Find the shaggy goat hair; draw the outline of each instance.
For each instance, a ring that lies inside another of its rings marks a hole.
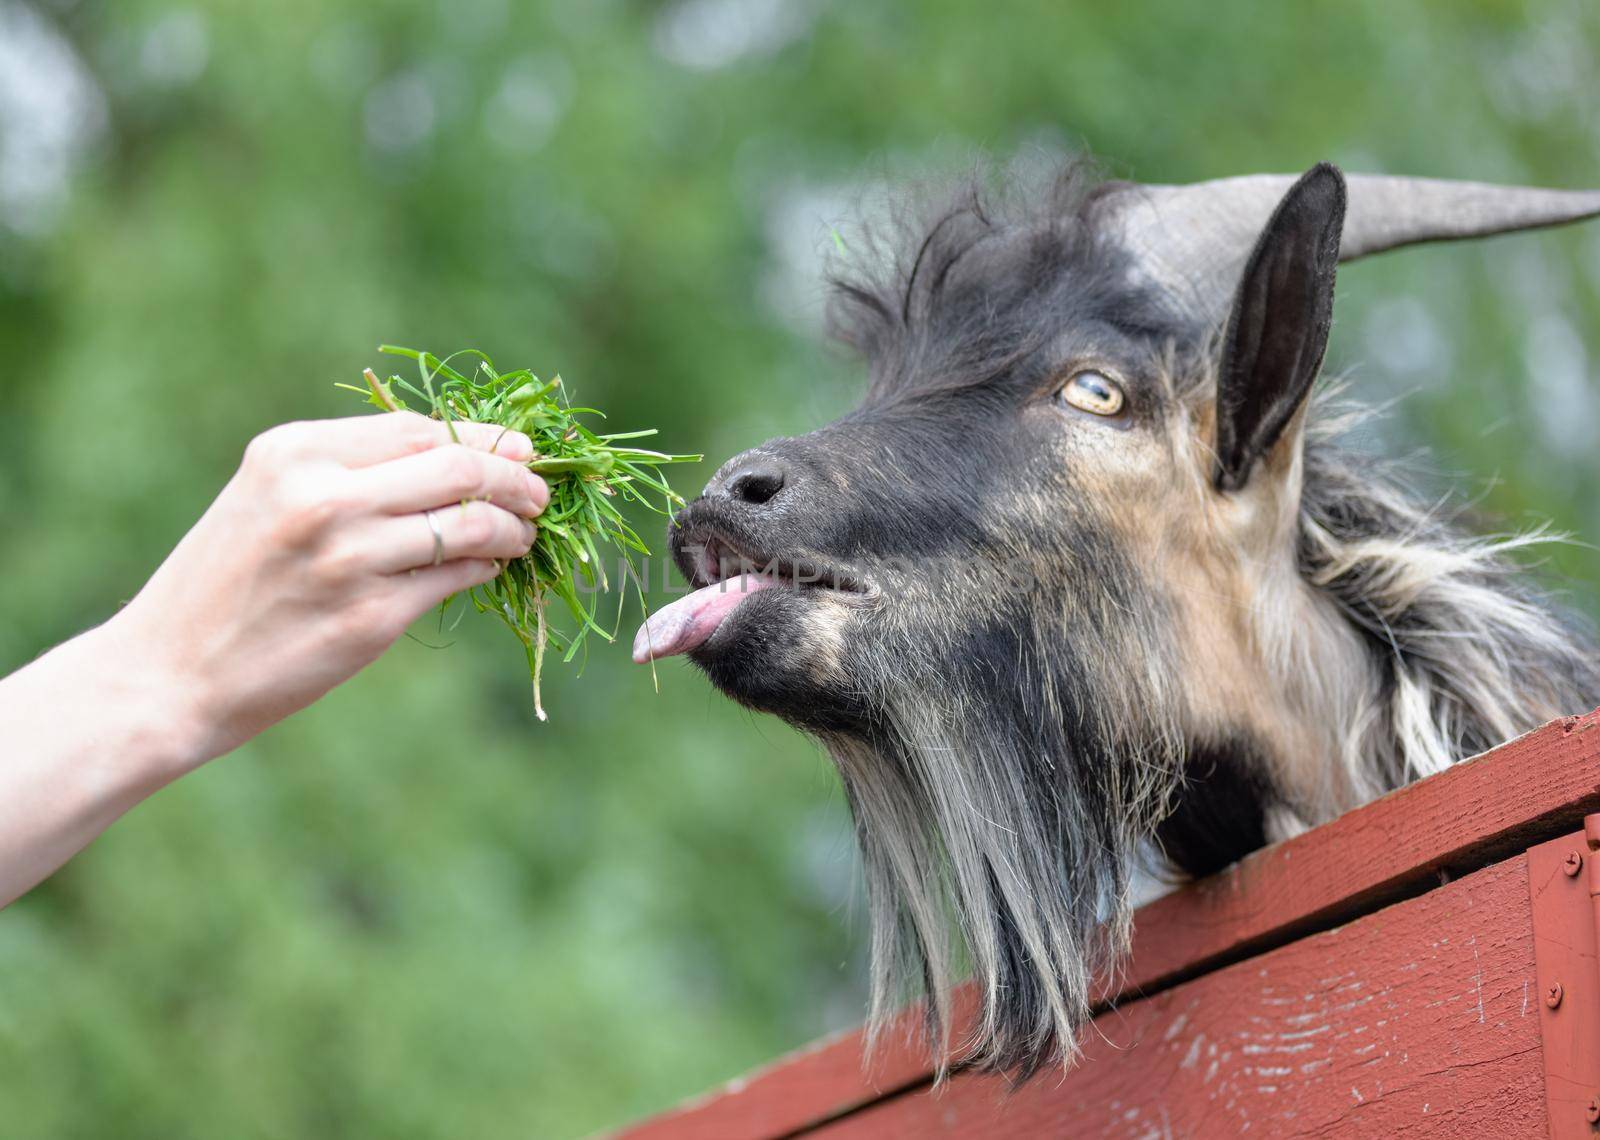
[[[1600,675],[1585,637],[1527,582],[1511,554],[1538,536],[1474,539],[1388,467],[1339,443],[1350,418],[1327,393],[1311,396],[1328,336],[1336,262],[1412,242],[1552,224],[1600,211],[1600,195],[1342,175],[1332,167],[1174,188],[1099,181],[1073,163],[1040,192],[988,191],[981,179],[850,241],[858,271],[836,275],[832,327],[869,361],[869,392],[857,411],[806,436],[770,441],[731,460],[671,527],[673,554],[697,589],[641,631],[643,655],[686,652],[734,699],[781,716],[820,739],[839,766],[863,853],[872,920],[873,1028],[915,990],[926,995],[931,1049],[939,1059],[1023,1073],[1072,1057],[1095,990],[1128,944],[1135,875],[1153,851],[1177,872],[1198,875],[1600,697]],[[966,1036],[953,1040],[950,986],[970,971],[982,1005]]]

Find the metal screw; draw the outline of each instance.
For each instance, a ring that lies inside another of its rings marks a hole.
[[[1554,1009],[1561,1005],[1564,995],[1564,990],[1561,984],[1558,982],[1553,984],[1547,989],[1544,1000],[1547,1007]]]
[[[1600,1096],[1596,1096],[1591,1098],[1586,1107],[1586,1119],[1591,1123],[1595,1123],[1600,1122]]]
[[[1574,851],[1567,855],[1562,865],[1564,873],[1569,877],[1575,877],[1579,872],[1583,864],[1583,857],[1581,853]]]

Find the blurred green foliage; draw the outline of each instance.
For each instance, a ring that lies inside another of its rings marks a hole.
[[[354,379],[381,339],[465,346],[565,376],[582,399],[709,461],[677,476],[692,491],[723,457],[770,435],[805,430],[848,407],[860,370],[817,338],[817,259],[854,185],[988,149],[1089,147],[1124,175],[1169,182],[1338,160],[1350,168],[1560,185],[1600,185],[1600,8],[1581,0],[1265,6],[1239,2],[1035,6],[777,0],[320,2],[175,7],[153,0],[3,4],[0,165],[0,672],[111,613],[140,583],[226,480],[248,438],[278,420],[348,413],[332,381]],[[155,798],[0,920],[0,1130],[12,1136],[572,1136],[662,1107],[860,1016],[862,957],[847,823],[833,775],[811,747],[778,723],[741,714],[677,661],[662,667],[660,696],[622,648],[596,647],[583,679],[552,669],[549,726],[535,724],[519,650],[484,621],[443,638],[430,626],[320,705]],[[1333,356],[1373,398],[1405,397],[1387,420],[1388,444],[1425,444],[1499,527],[1550,519],[1585,539],[1600,537],[1600,226],[1399,255],[1344,270]],[[1551,559],[1578,608],[1596,609],[1596,553],[1573,545]],[[50,113],[75,123],[55,151],[22,145]],[[68,94],[17,105],[19,86]],[[19,169],[36,184],[19,207]]]

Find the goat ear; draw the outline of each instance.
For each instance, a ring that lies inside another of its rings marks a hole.
[[[1335,278],[1346,199],[1344,178],[1336,167],[1323,162],[1306,173],[1286,193],[1259,237],[1246,266],[1228,319],[1218,382],[1214,482],[1219,491],[1237,490],[1247,482],[1254,467],[1272,448],[1301,407],[1320,368],[1329,336]]]

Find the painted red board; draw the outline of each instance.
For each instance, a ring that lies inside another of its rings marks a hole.
[[[1582,825],[1583,816],[1600,809],[1600,709],[1585,715],[1561,718],[1493,750],[1384,797],[1291,840],[1257,851],[1230,869],[1150,904],[1139,913],[1130,964],[1111,991],[1120,996],[1153,990],[1216,964],[1350,917],[1422,888],[1440,872],[1460,874]]]
[[[1103,986],[1103,994],[1157,993],[1166,986],[1421,890],[1447,870],[1459,874],[1577,825],[1585,813],[1600,810],[1600,721],[1599,711],[1552,722],[1514,741],[1347,814],[1334,822],[1250,856],[1235,868],[1158,900],[1138,912],[1132,956],[1116,987]],[[632,1140],[671,1140],[692,1137],[778,1137],[828,1120],[930,1077],[928,1059],[916,1040],[917,1013],[912,1012],[887,1035],[871,1070],[864,1072],[860,1031],[823,1042],[622,1132]]]
[[[806,1133],[820,1140],[891,1140],[932,1137],[1299,1137],[1532,1137],[1544,1135],[1545,1117],[1538,994],[1526,857],[1517,856],[1422,896],[1101,1015],[1086,1040],[1084,1061],[1064,1078],[1043,1076],[1011,1092],[1000,1078],[958,1075],[937,1091],[914,1089]]]
[[[1598,1133],[1587,1117],[1591,1102],[1600,1092],[1600,961],[1597,957],[1597,925],[1592,892],[1600,891],[1600,854],[1589,850],[1582,831],[1533,847],[1528,852],[1531,911],[1536,960],[1543,1049],[1545,1098],[1550,1140],[1592,1140]]]

